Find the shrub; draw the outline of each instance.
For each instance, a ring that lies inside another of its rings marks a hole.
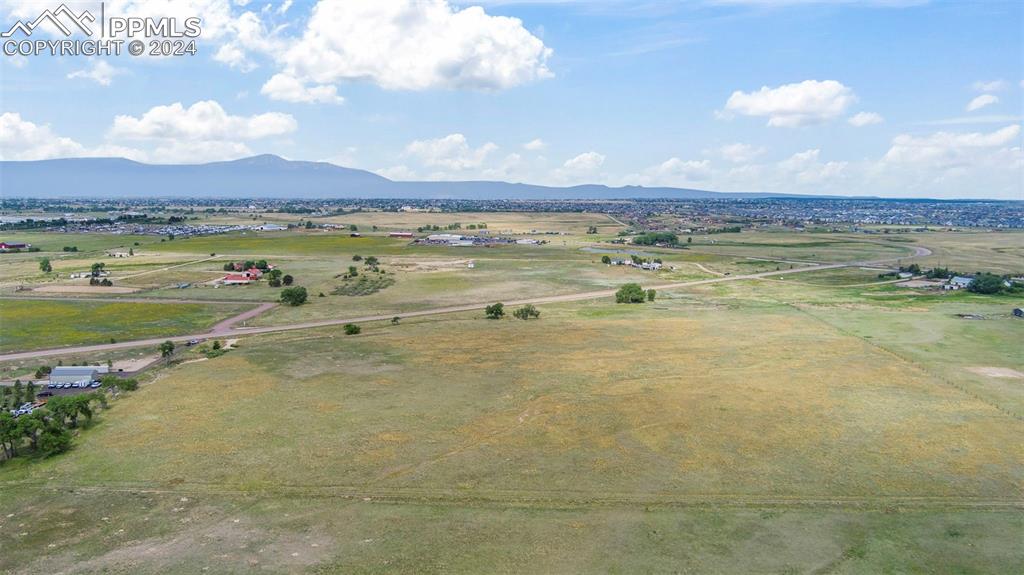
[[[638,283],[627,283],[620,287],[616,294],[616,303],[643,303],[646,298],[646,293]]]
[[[504,304],[499,302],[488,306],[485,309],[485,314],[488,319],[501,319],[504,315]]]
[[[280,302],[293,306],[298,306],[304,304],[308,298],[308,294],[306,288],[302,287],[289,287],[282,290],[280,294]]]
[[[345,334],[350,335],[358,335],[361,331],[361,326],[354,324],[345,324],[343,329],[344,329]]]
[[[531,304],[526,305],[513,311],[513,316],[519,319],[526,320],[533,318],[539,318],[540,312],[535,306]]]

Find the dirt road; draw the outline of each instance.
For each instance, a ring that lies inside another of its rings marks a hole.
[[[264,304],[254,309],[219,323],[210,331],[203,333],[137,340],[106,344],[48,349],[4,354],[0,355],[0,361],[18,360],[66,354],[98,352],[157,345],[168,340],[178,343],[196,339],[231,337],[307,329],[356,323],[390,320],[394,317],[407,318],[480,310],[494,302],[477,303],[409,312],[338,319],[273,326],[231,329],[232,325],[263,312],[274,304]],[[801,273],[854,266],[866,265],[870,262],[847,263],[810,266],[802,268],[741,275],[725,276],[708,279],[644,286],[661,291],[717,283],[764,278],[772,275]],[[524,299],[504,302],[507,306],[558,303],[613,297],[618,288]]]

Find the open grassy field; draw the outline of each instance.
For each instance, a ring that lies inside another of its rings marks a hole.
[[[229,304],[206,304],[73,301],[66,300],[52,301],[21,299],[0,299],[0,351],[29,350],[73,345],[106,343],[112,339],[120,341],[203,331],[217,321],[244,311],[249,306]]]
[[[906,234],[917,244],[928,246],[934,252],[931,256],[917,260],[923,266],[940,266],[967,273],[982,270],[1000,274],[1024,274],[1024,231],[1009,231],[997,232],[970,231],[950,232],[933,232]]]
[[[623,306],[604,301],[545,306],[540,321],[490,321],[472,313],[369,326],[357,337],[332,329],[250,338],[224,357],[170,368],[104,415],[69,454],[49,461],[15,461],[0,468],[0,571],[184,573],[200,570],[332,573],[669,571],[770,573],[1019,572],[1024,566],[1020,545],[1024,423],[1017,398],[999,382],[954,375],[980,365],[1024,372],[1024,360],[1016,346],[1024,323],[996,313],[1018,299],[903,296],[889,288],[842,288],[748,281],[663,294],[653,305]],[[955,314],[967,308],[993,316],[962,331]]]
[[[739,234],[719,234],[695,237],[690,249],[703,252],[750,257],[760,257],[782,260],[825,262],[843,262],[905,257],[913,254],[913,249],[905,244],[856,234],[780,232],[776,231],[746,231]]]

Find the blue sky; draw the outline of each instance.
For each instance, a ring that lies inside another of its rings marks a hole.
[[[215,0],[117,0],[105,3],[107,14],[204,19],[197,55],[173,57],[0,56],[0,154],[6,159],[117,155],[157,163],[202,162],[265,153],[363,168],[397,179],[497,179],[547,184],[665,185],[720,190],[896,196],[1024,199],[1021,122],[1024,111],[1024,9],[1021,2],[730,0],[679,2],[445,2],[441,0],[274,2]],[[3,28],[59,3],[0,0]],[[97,2],[67,2],[74,10],[96,9]],[[35,33],[56,39],[54,29]]]

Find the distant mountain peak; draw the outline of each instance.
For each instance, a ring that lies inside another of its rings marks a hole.
[[[110,158],[85,158],[32,161],[0,161],[0,187],[5,197],[43,198],[48,197],[214,197],[235,198],[378,198],[427,199],[581,199],[669,198],[679,199],[783,196],[787,194],[732,194],[680,188],[612,187],[597,184],[557,187],[495,181],[393,181],[369,171],[339,166],[330,163],[289,160],[273,154],[262,154],[234,160],[197,164],[148,164]]]

